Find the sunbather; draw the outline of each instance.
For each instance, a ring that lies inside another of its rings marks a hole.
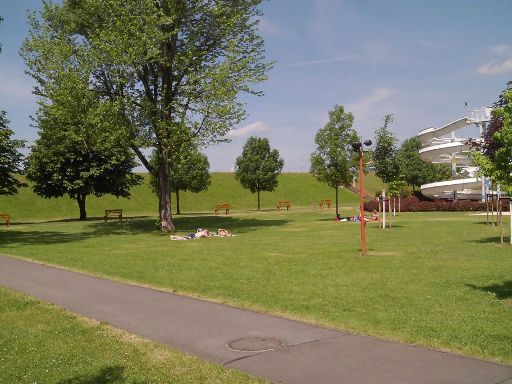
[[[195,233],[191,233],[185,236],[171,235],[170,238],[172,240],[184,240],[197,239],[205,237],[209,237],[211,236],[208,230],[207,229],[198,228],[198,229]]]

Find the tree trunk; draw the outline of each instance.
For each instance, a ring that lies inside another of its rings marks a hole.
[[[174,231],[175,228],[172,222],[172,216],[170,204],[170,177],[168,156],[166,149],[161,151],[162,160],[159,171],[159,209],[161,224],[161,231],[165,232]]]
[[[174,51],[173,41],[167,40],[161,43],[161,63],[160,68],[162,81],[161,86],[162,97],[161,120],[162,125],[159,128],[158,140],[160,148],[159,149],[162,157],[159,173],[159,209],[161,224],[161,231],[165,232],[174,231],[175,229],[172,219],[172,215],[170,203],[171,196],[170,183],[170,177],[169,152],[173,134],[172,128],[174,124],[172,117],[173,113],[172,103],[173,99],[172,90],[173,81],[171,64]],[[168,2],[163,2],[163,10],[166,15],[170,15],[170,10]],[[167,33],[172,29],[172,25],[166,24],[162,28],[163,32]]]
[[[82,195],[78,194],[76,198],[79,208],[80,216],[80,220],[85,220],[87,219],[86,206],[85,204],[86,200],[86,195]]]
[[[260,192],[258,189],[257,194],[257,199],[258,207],[258,211],[260,211]]]
[[[181,214],[180,210],[179,195],[179,190],[176,190],[176,215],[180,215]]]

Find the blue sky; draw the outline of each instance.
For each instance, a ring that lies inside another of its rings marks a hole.
[[[285,171],[309,171],[309,154],[314,150],[314,135],[327,121],[327,112],[338,103],[355,115],[354,128],[365,138],[373,139],[374,131],[381,126],[385,115],[393,112],[395,120],[390,128],[401,141],[428,127],[442,125],[465,115],[465,101],[472,107],[490,106],[512,78],[512,31],[510,24],[512,0],[431,0],[427,1],[397,0],[269,0],[262,3],[263,16],[260,29],[266,43],[267,58],[276,62],[268,80],[260,86],[265,96],[245,98],[249,118],[229,134],[233,142],[206,149],[212,171],[230,171],[246,140],[251,135],[269,138],[271,146],[278,149],[285,161]],[[5,20],[0,26],[0,41],[3,47],[0,56],[0,110],[6,110],[16,137],[32,142],[37,136],[37,129],[30,127],[30,117],[38,106],[31,94],[32,82],[24,73],[24,64],[17,54],[21,43],[27,35],[26,10],[40,8],[40,0],[1,0],[0,14]]]

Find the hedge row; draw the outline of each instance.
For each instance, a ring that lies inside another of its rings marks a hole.
[[[487,203],[483,202],[466,200],[451,201],[451,200],[419,198],[412,195],[411,197],[401,198],[400,209],[403,212],[417,212],[440,211],[486,211],[487,207]],[[365,210],[370,211],[374,209],[379,210],[379,200],[373,200],[365,203]],[[504,211],[508,211],[508,201],[502,201],[502,208]],[[398,199],[396,199],[396,210],[398,210]],[[490,203],[488,208],[491,209]]]

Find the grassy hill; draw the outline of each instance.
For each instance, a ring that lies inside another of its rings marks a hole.
[[[233,173],[212,173],[212,184],[207,191],[196,194],[188,192],[180,193],[180,206],[182,214],[199,213],[213,213],[214,206],[222,201],[231,203],[233,213],[243,211],[255,210],[257,206],[257,196],[242,188],[235,178]],[[74,218],[78,217],[78,207],[76,201],[66,197],[50,199],[44,199],[34,194],[30,188],[23,188],[15,196],[0,196],[0,212],[9,212],[15,221]],[[279,176],[279,185],[274,192],[261,192],[261,206],[263,210],[275,208],[279,200],[289,200],[292,204],[292,208],[317,207],[320,199],[335,199],[334,191],[326,185],[315,180],[309,173],[285,173]],[[122,208],[127,216],[135,216],[142,215],[157,216],[158,201],[156,196],[149,185],[149,176],[145,174],[143,184],[132,188],[132,197],[128,199],[118,198],[109,195],[98,198],[93,196],[88,196],[86,204],[88,217],[101,217],[105,209]],[[353,192],[340,189],[340,206],[353,206],[357,204],[359,198]],[[382,186],[381,180],[369,174],[366,178],[366,190],[372,194]],[[175,210],[175,196],[172,196],[173,213]]]

